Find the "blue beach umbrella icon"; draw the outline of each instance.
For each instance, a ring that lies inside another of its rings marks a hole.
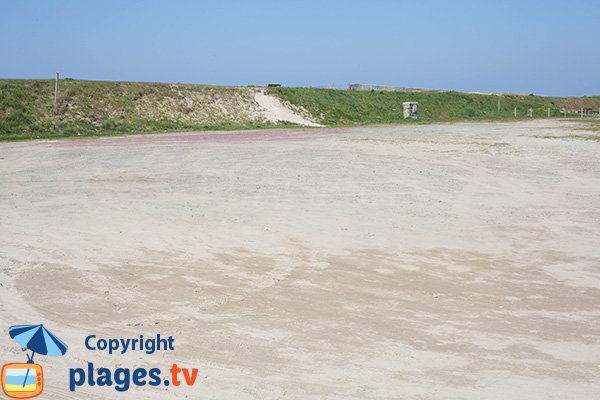
[[[9,336],[20,345],[33,352],[28,357],[28,363],[33,363],[33,358],[36,353],[49,356],[61,356],[65,354],[68,348],[66,344],[48,330],[42,324],[38,325],[14,325],[9,328]],[[27,375],[30,373],[28,368],[23,385],[24,387],[27,380]]]

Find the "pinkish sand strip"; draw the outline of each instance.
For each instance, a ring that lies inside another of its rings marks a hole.
[[[311,129],[289,130],[262,130],[210,133],[202,132],[163,134],[133,135],[101,138],[71,139],[44,141],[40,143],[52,146],[69,147],[92,146],[113,146],[136,145],[163,145],[187,143],[223,143],[249,141],[299,140],[339,134],[346,132],[346,130],[333,128],[317,129]]]

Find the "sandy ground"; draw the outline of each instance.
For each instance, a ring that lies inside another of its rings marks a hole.
[[[262,109],[262,117],[268,121],[276,123],[282,121],[294,123],[300,125],[314,127],[321,127],[323,126],[310,120],[306,117],[295,111],[288,105],[284,104],[279,98],[268,94],[261,90],[257,90],[254,94],[254,100]]]
[[[38,357],[46,372],[46,398],[209,399],[598,399],[600,394],[600,142],[535,137],[581,134],[575,122],[534,121],[530,122],[438,125],[352,129],[180,134],[49,142],[0,143],[0,361],[24,361],[25,356],[6,334],[9,324],[43,322],[71,346],[65,358]],[[111,368],[145,366],[167,368],[173,362],[201,369],[195,388],[133,388],[119,395],[111,388],[83,387],[71,394],[67,389],[68,368],[85,366],[88,361]],[[118,357],[86,350],[82,343],[87,334],[122,338],[158,334],[175,336],[175,351],[148,356],[138,353]]]

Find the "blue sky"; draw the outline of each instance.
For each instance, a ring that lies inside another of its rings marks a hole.
[[[312,0],[294,1],[276,0],[236,1],[232,0],[92,1],[0,0],[0,78],[47,78],[58,70],[63,76],[84,79],[175,82],[235,85],[264,84],[277,81],[290,86],[317,86],[334,84],[344,89],[348,83],[367,83],[474,91],[505,91],[554,95],[600,95],[600,1],[532,1],[472,1]]]

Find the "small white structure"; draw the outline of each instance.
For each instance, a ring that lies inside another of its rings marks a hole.
[[[411,118],[418,118],[418,102],[403,102],[403,111],[404,119]]]

